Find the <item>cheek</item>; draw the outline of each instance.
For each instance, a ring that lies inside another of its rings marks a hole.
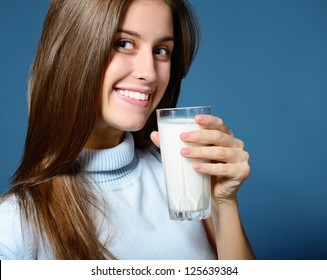
[[[131,69],[127,66],[132,64],[130,62],[120,56],[116,54],[110,59],[106,70],[105,73],[104,78],[103,87],[108,89],[108,88],[113,86],[117,81],[129,75],[131,71]]]
[[[155,95],[153,104],[154,108],[157,106],[165,93],[165,92],[170,80],[170,64],[166,65],[164,66],[166,67],[160,67],[160,69],[157,69],[157,92]]]
[[[170,64],[166,65],[160,69],[159,68],[158,75],[158,81],[160,81],[160,88],[164,90],[162,91],[165,91],[168,85],[170,78]]]
[[[101,92],[101,99],[103,104],[107,104],[108,100],[109,99],[113,89],[114,85],[120,78],[121,77],[125,75],[123,67],[119,67],[119,63],[118,62],[117,64],[115,60],[112,60],[106,70],[104,75]]]

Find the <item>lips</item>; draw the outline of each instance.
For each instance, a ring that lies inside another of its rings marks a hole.
[[[150,100],[149,99],[150,94],[145,93],[136,91],[128,90],[115,89],[118,94],[129,98],[132,99],[144,101]]]

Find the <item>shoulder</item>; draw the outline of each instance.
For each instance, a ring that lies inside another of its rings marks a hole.
[[[17,252],[14,248],[16,247],[16,235],[20,235],[21,231],[19,227],[21,223],[20,218],[19,207],[15,196],[10,196],[5,198],[1,198],[0,205],[0,221],[1,219],[0,228],[0,259],[18,259]]]
[[[0,203],[0,259],[25,259],[23,252],[24,252],[23,247],[27,245],[24,241],[23,243],[22,225],[19,205],[15,196],[12,195],[5,198],[1,198]]]
[[[4,232],[8,232],[16,229],[17,225],[21,224],[20,223],[20,213],[19,206],[17,200],[15,196],[11,195],[11,196],[5,198],[1,198],[0,203],[0,221],[1,219],[0,228],[0,237],[2,240],[3,234]]]
[[[0,198],[0,213],[1,221],[0,227],[2,228],[4,223],[2,223],[7,221],[9,220],[5,218],[19,215],[19,206],[16,198],[14,195],[10,195],[10,196]]]

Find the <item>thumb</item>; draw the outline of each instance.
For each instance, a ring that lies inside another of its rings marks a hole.
[[[159,148],[160,148],[159,132],[157,131],[153,131],[150,135],[150,137],[153,143]]]

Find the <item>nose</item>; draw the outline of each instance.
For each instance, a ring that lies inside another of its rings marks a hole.
[[[134,74],[135,78],[149,82],[152,82],[156,80],[157,76],[156,65],[154,57],[152,50],[146,49],[147,48],[143,49],[140,49],[136,55],[135,54],[134,69]]]

